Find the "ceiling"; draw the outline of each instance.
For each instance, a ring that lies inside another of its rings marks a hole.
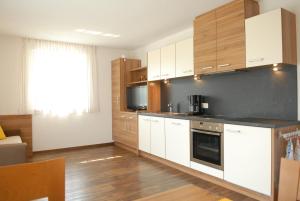
[[[230,1],[231,0],[0,0],[0,33],[42,39],[97,45],[109,47],[132,49],[151,43],[161,38],[185,29],[191,27],[194,17],[198,15]],[[92,35],[76,32],[75,29],[84,29],[96,31],[100,31],[106,33],[119,34],[120,38],[105,37],[101,35]]]

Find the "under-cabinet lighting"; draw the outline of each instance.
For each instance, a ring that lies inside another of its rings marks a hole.
[[[201,80],[201,79],[200,75],[194,75],[194,80]]]
[[[164,79],[164,84],[169,84],[171,82],[167,79]]]
[[[276,72],[277,71],[279,71],[279,68],[277,67],[273,67],[273,69],[272,70]]]

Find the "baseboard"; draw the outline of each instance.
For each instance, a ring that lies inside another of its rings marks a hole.
[[[89,145],[79,146],[73,147],[61,148],[48,150],[36,151],[32,152],[35,153],[50,153],[57,152],[66,151],[77,150],[84,149],[93,148],[102,147],[111,146],[115,144],[112,142],[110,143],[97,144]]]
[[[138,155],[139,153],[138,149],[130,147],[126,145],[119,142],[114,142],[113,144],[116,146],[126,150],[135,154]]]

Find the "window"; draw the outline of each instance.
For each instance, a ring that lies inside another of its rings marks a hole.
[[[64,116],[71,114],[80,114],[84,112],[98,111],[97,80],[97,74],[95,62],[95,47],[56,42],[33,40],[25,40],[25,61],[22,73],[23,81],[24,97],[22,98],[23,111],[34,113],[36,112],[46,114]]]

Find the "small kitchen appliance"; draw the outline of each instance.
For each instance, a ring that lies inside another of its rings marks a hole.
[[[208,103],[204,103],[204,96],[198,95],[190,95],[189,97],[188,95],[189,107],[189,114],[194,115],[203,115],[205,112],[205,108],[203,106],[204,104],[208,105],[206,104]]]

